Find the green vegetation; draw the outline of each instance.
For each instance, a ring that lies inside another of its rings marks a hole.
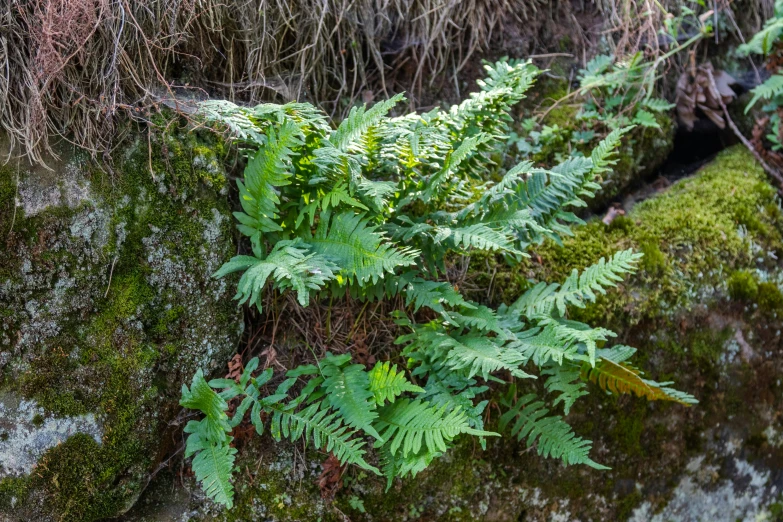
[[[636,350],[622,345],[600,350],[614,332],[567,319],[567,308],[582,308],[633,270],[640,256],[626,249],[604,258],[581,272],[574,270],[562,284],[543,282],[531,288],[512,304],[493,309],[467,299],[445,279],[453,254],[493,253],[519,263],[532,245],[570,233],[569,224],[582,221],[565,208],[580,205],[599,188],[593,180],[612,166],[611,156],[625,129],[614,129],[587,158],[571,158],[548,170],[524,161],[493,179],[489,155],[506,136],[509,108],[521,99],[538,72],[530,64],[501,62],[491,66],[478,94],[449,110],[391,118],[385,115],[402,96],[366,108],[355,108],[335,131],[328,127],[325,115],[307,104],[263,105],[247,110],[222,101],[202,105],[208,119],[227,125],[245,146],[250,157],[243,180],[238,181],[242,212],[235,213],[241,233],[250,239],[252,255],[238,255],[216,272],[216,278],[241,270],[237,298],[261,309],[268,284],[280,291],[295,291],[299,304],[306,307],[314,295],[351,295],[362,300],[403,296],[405,308],[397,311],[397,323],[411,331],[398,338],[408,377],[379,362],[370,373],[360,364],[350,364],[351,354],[332,356],[290,370],[274,391],[263,388],[272,377],[271,368],[254,377],[257,359],[253,359],[238,382],[221,378],[207,382],[199,371],[189,387],[183,387],[181,405],[205,413],[203,420],[189,422],[187,456],[194,455],[193,468],[209,497],[229,507],[233,506],[232,474],[235,456],[230,433],[248,412],[258,434],[264,431],[264,417],[269,417],[273,437],[307,441],[334,454],[339,460],[391,479],[416,474],[445,452],[460,433],[483,438],[500,434],[484,430],[485,400],[475,403],[490,382],[511,383],[501,424],[544,456],[603,469],[588,456],[592,443],[576,435],[562,417],[553,414],[533,395],[517,398],[513,381],[546,376],[546,389],[558,393],[553,408],[562,403],[566,414],[591,379],[607,391],[692,404],[695,398],[648,379],[626,361]],[[367,462],[362,435],[370,436],[380,457],[382,471]],[[229,418],[227,401],[242,396],[241,403]]]

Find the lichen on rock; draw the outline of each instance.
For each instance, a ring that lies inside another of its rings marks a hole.
[[[174,126],[160,136],[144,134],[128,142],[122,158],[108,170],[64,146],[60,153],[62,161],[51,160],[51,172],[40,167],[26,168],[13,162],[0,170],[0,238],[7,253],[0,260],[0,393],[34,405],[44,424],[9,421],[15,428],[0,446],[41,439],[43,433],[57,443],[37,442],[33,467],[21,462],[13,476],[0,476],[0,515],[19,520],[93,520],[120,515],[134,503],[155,463],[171,444],[168,424],[178,411],[179,385],[198,368],[212,369],[234,349],[242,327],[241,314],[231,299],[230,282],[211,279],[211,274],[235,252],[228,202],[223,144],[209,134],[187,133]]]

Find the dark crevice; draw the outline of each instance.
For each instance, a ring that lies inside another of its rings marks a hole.
[[[679,127],[675,134],[672,151],[659,169],[650,176],[631,186],[616,198],[614,203],[610,206],[621,207],[627,212],[637,203],[655,195],[668,187],[675,182],[693,174],[716,157],[719,152],[737,143],[737,139],[729,129],[721,129],[707,118],[698,120],[692,131]],[[595,213],[602,216],[608,209],[604,209]]]

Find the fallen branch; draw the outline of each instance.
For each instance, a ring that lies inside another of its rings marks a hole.
[[[729,114],[727,107],[719,95],[717,99],[722,109],[727,123],[736,136],[753,155],[767,173],[770,176],[776,180],[778,184],[778,191],[783,195],[783,175],[778,171],[770,166],[763,158],[752,144],[741,132],[733,121]],[[709,78],[711,88],[717,91],[717,87],[711,70],[707,69],[707,73]]]

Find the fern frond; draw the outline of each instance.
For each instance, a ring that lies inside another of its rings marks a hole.
[[[553,403],[555,407],[562,402],[563,406],[564,414],[568,415],[573,404],[581,397],[588,394],[586,390],[586,384],[581,378],[582,371],[581,367],[569,363],[555,364],[550,363],[543,367],[541,374],[547,376],[545,383],[545,388],[548,393],[559,392]]]
[[[740,55],[759,54],[766,56],[773,50],[774,45],[779,39],[783,31],[783,16],[777,14],[768,20],[762,30],[753,35],[750,41],[738,47],[737,51]]]
[[[486,251],[503,251],[521,255],[521,252],[515,249],[513,241],[510,237],[500,232],[493,229],[482,223],[459,228],[438,227],[434,239],[436,243],[446,243],[453,248],[467,250],[474,249]]]
[[[616,362],[610,358],[600,358],[594,367],[584,365],[582,369],[582,375],[584,379],[597,384],[604,390],[616,394],[631,394],[651,400],[673,401],[689,406],[698,402],[692,395],[666,387],[669,383],[660,383],[642,378],[642,372],[628,363],[622,362]]]
[[[381,406],[387,401],[391,403],[395,402],[396,397],[405,392],[420,393],[424,392],[424,389],[411,383],[406,379],[404,371],[397,372],[397,364],[392,366],[389,361],[383,362],[379,361],[369,373],[369,389],[372,393],[376,404]]]
[[[252,256],[236,256],[222,266],[212,277],[219,278],[231,273],[244,270],[238,285],[238,294],[234,297],[242,303],[249,302],[257,306],[260,312],[262,291],[267,281],[271,277],[278,288],[284,290],[291,288],[296,291],[298,301],[303,307],[309,303],[310,292],[320,290],[326,282],[334,278],[338,266],[319,253],[309,253],[307,245],[298,240],[278,241],[267,257],[262,259]]]
[[[447,282],[430,281],[419,278],[414,278],[405,288],[405,292],[406,306],[413,304],[413,311],[417,312],[423,305],[437,312],[441,313],[445,311],[444,305],[448,305],[454,307],[474,308],[452,285]]]
[[[228,408],[226,401],[208,385],[200,368],[194,376],[190,388],[183,384],[180,403],[184,407],[201,411],[206,417],[200,421],[189,421],[184,430],[188,435],[186,446],[185,459],[195,455],[192,464],[193,470],[209,498],[230,508],[233,504],[233,488],[230,481],[234,466],[235,449],[228,447],[232,439],[228,434],[231,428],[226,412]]]
[[[466,377],[456,372],[452,372],[446,368],[439,370],[434,370],[428,373],[428,378],[421,399],[430,403],[434,406],[443,408],[447,411],[462,410],[467,416],[469,424],[472,428],[483,429],[484,425],[482,415],[488,401],[484,400],[474,405],[474,398],[488,390],[488,386],[477,386],[476,379]]]
[[[769,99],[783,94],[783,75],[779,74],[775,74],[760,85],[753,89],[752,88],[753,97],[747,105],[745,109],[746,115],[752,107],[761,99]]]
[[[638,109],[635,114],[633,119],[633,123],[640,125],[644,127],[651,128],[660,129],[660,126],[655,117],[652,113],[644,109]]]
[[[291,163],[295,148],[303,145],[300,128],[293,121],[285,120],[277,132],[272,126],[267,130],[265,142],[250,160],[245,171],[244,180],[237,180],[240,194],[240,202],[244,212],[235,213],[236,218],[240,221],[239,230],[248,237],[259,231],[266,232],[283,230],[275,221],[278,217],[277,206],[280,202],[277,188],[290,184],[292,173]]]
[[[580,274],[575,269],[562,285],[540,283],[521,296],[510,308],[515,311],[529,318],[549,316],[555,309],[561,316],[565,316],[566,306],[573,305],[582,308],[586,302],[593,302],[596,298],[596,293],[605,294],[605,288],[616,286],[616,282],[621,281],[623,275],[635,271],[636,264],[643,254],[635,253],[631,249],[618,252],[608,260],[602,258],[595,264],[589,267]]]
[[[677,105],[666,100],[661,98],[649,98],[642,101],[642,105],[648,109],[654,112],[665,112],[671,110]]]
[[[562,339],[558,336],[554,327],[550,326],[543,328],[536,328],[515,334],[516,338],[510,345],[521,354],[525,361],[532,360],[535,365],[540,367],[551,360],[558,364],[562,364],[564,360],[576,361],[580,362],[586,360],[586,356],[580,351],[579,345]]]
[[[630,131],[634,127],[624,127],[626,128],[616,129],[611,132],[592,150],[591,155],[592,166],[594,174],[601,174],[609,171],[616,162],[615,156],[623,135]]]
[[[532,376],[518,368],[527,361],[523,354],[516,349],[501,346],[495,339],[484,336],[474,335],[456,337],[448,336],[442,340],[442,347],[450,348],[444,359],[444,363],[454,370],[468,369],[468,376],[481,375],[485,380],[489,378],[489,374],[502,369],[508,371],[514,376],[520,378],[531,378]]]
[[[190,389],[183,383],[181,390],[181,398],[179,404],[183,407],[200,411],[205,415],[203,426],[199,430],[203,439],[207,441],[223,441],[231,429],[226,412],[228,408],[226,401],[212,389],[204,378],[202,370],[198,369],[192,380]]]
[[[449,412],[420,400],[411,401],[407,399],[401,399],[380,409],[376,426],[391,454],[395,456],[399,450],[403,457],[413,454],[419,454],[422,448],[431,453],[446,452],[447,444],[457,436],[464,433],[481,436],[497,436],[496,433],[477,430],[470,427],[467,416],[464,411],[456,410]],[[376,447],[381,445],[376,442]]]
[[[372,426],[372,422],[378,417],[373,400],[374,394],[370,389],[370,378],[363,365],[357,364],[345,366],[340,358],[328,354],[320,363],[322,373],[324,380],[322,385],[326,392],[326,399],[332,408],[340,412],[340,416],[347,425],[364,431],[377,439],[381,438]]]
[[[577,436],[569,425],[559,416],[549,416],[549,410],[544,405],[534,394],[529,394],[519,398],[515,403],[512,398],[515,390],[512,386],[508,395],[502,400],[502,404],[510,409],[500,417],[499,429],[503,432],[509,425],[511,434],[521,440],[525,439],[528,447],[535,445],[539,456],[560,459],[567,465],[583,464],[596,469],[610,469],[593,461],[589,456],[592,442]]]
[[[379,470],[364,460],[365,451],[361,448],[366,444],[358,438],[351,438],[355,434],[347,426],[343,425],[342,420],[336,412],[329,414],[327,409],[322,407],[322,402],[316,402],[299,411],[295,411],[298,404],[295,400],[288,404],[279,403],[268,406],[268,410],[272,411],[272,419],[270,425],[270,431],[277,442],[284,437],[294,442],[302,438],[307,442],[311,442],[318,448],[333,453],[343,463],[355,464],[364,469],[380,474]]]
[[[507,337],[507,334],[501,326],[499,319],[493,310],[483,305],[479,305],[464,309],[458,312],[449,312],[451,322],[469,330],[490,331],[497,333],[503,338]]]
[[[228,510],[233,507],[234,490],[231,480],[234,469],[235,456],[238,451],[229,445],[233,437],[227,437],[224,442],[216,442],[203,439],[199,433],[191,433],[188,438],[185,454],[185,458],[195,455],[192,462],[192,468],[197,480],[201,483],[203,489],[207,496],[215,502],[224,505]]]
[[[323,213],[314,237],[305,239],[307,243],[317,253],[340,267],[340,275],[349,282],[355,280],[360,283],[375,282],[384,277],[385,273],[394,271],[398,267],[415,265],[418,252],[410,248],[397,248],[388,242],[382,234],[376,231],[378,227],[373,225],[363,215],[350,212],[342,212],[330,218],[329,213]]]
[[[558,317],[559,318],[544,318],[538,321],[538,325],[552,328],[555,336],[565,344],[584,346],[587,355],[588,361],[591,365],[595,365],[596,350],[599,342],[603,343],[611,337],[615,337],[616,333],[604,328],[593,328],[586,324]]]
[[[418,473],[422,471],[436,458],[440,457],[443,453],[439,452],[422,451],[417,454],[411,453],[403,456],[403,452],[392,453],[385,445],[380,452],[380,456],[382,473],[387,479],[387,483],[386,492],[390,488],[395,477],[404,478],[409,475],[414,478]]]
[[[354,106],[347,116],[329,138],[329,141],[338,149],[342,151],[347,151],[352,143],[355,143],[362,136],[367,133],[372,126],[377,125],[396,104],[404,99],[404,95],[400,93],[391,98],[377,103],[367,110],[365,106]]]

